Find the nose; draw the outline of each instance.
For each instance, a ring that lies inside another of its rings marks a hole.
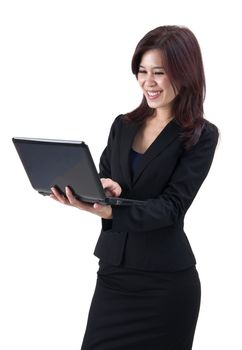
[[[148,74],[146,78],[146,83],[147,87],[150,87],[156,85],[156,80],[155,82],[154,75],[152,74]]]

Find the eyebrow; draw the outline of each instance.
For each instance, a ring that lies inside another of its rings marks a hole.
[[[152,69],[164,69],[164,67],[159,66],[156,66],[152,67]],[[144,68],[145,70],[145,67],[141,65],[139,65],[140,68]]]

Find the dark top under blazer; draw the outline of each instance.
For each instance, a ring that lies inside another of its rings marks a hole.
[[[102,229],[94,253],[101,261],[118,266],[122,264],[127,267],[145,270],[175,271],[187,268],[196,264],[195,258],[183,228],[185,215],[209,171],[213,158],[218,139],[218,130],[216,126],[207,121],[197,144],[188,151],[184,149],[180,138],[181,128],[174,119],[166,126],[144,154],[132,179],[129,161],[130,150],[139,125],[135,123],[126,123],[121,114],[114,121],[110,131],[107,146],[103,152],[100,161],[100,177],[110,178],[119,183],[122,188],[122,197],[146,201],[144,206],[112,206],[113,220],[102,220]]]

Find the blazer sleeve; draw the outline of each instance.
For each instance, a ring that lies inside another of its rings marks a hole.
[[[170,180],[163,192],[156,198],[148,199],[143,206],[132,205],[128,207],[116,206],[112,207],[113,216],[112,223],[112,229],[118,231],[139,232],[156,230],[166,226],[175,225],[185,214],[191,204],[208,173],[213,159],[218,139],[218,130],[216,126],[210,123],[206,123],[198,143],[189,150],[184,152],[180,159]]]
[[[110,163],[112,148],[112,144],[115,137],[118,121],[121,116],[121,115],[116,117],[112,125],[109,133],[107,145],[101,155],[99,165],[99,177],[102,178],[111,178],[111,168]]]

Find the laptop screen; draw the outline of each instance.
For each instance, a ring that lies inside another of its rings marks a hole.
[[[43,194],[51,194],[50,187],[55,186],[64,193],[65,186],[70,186],[76,195],[81,198],[100,199],[106,198],[94,163],[87,145],[83,142],[56,140],[26,139],[22,138],[12,138],[26,172],[33,187],[39,192]]]

